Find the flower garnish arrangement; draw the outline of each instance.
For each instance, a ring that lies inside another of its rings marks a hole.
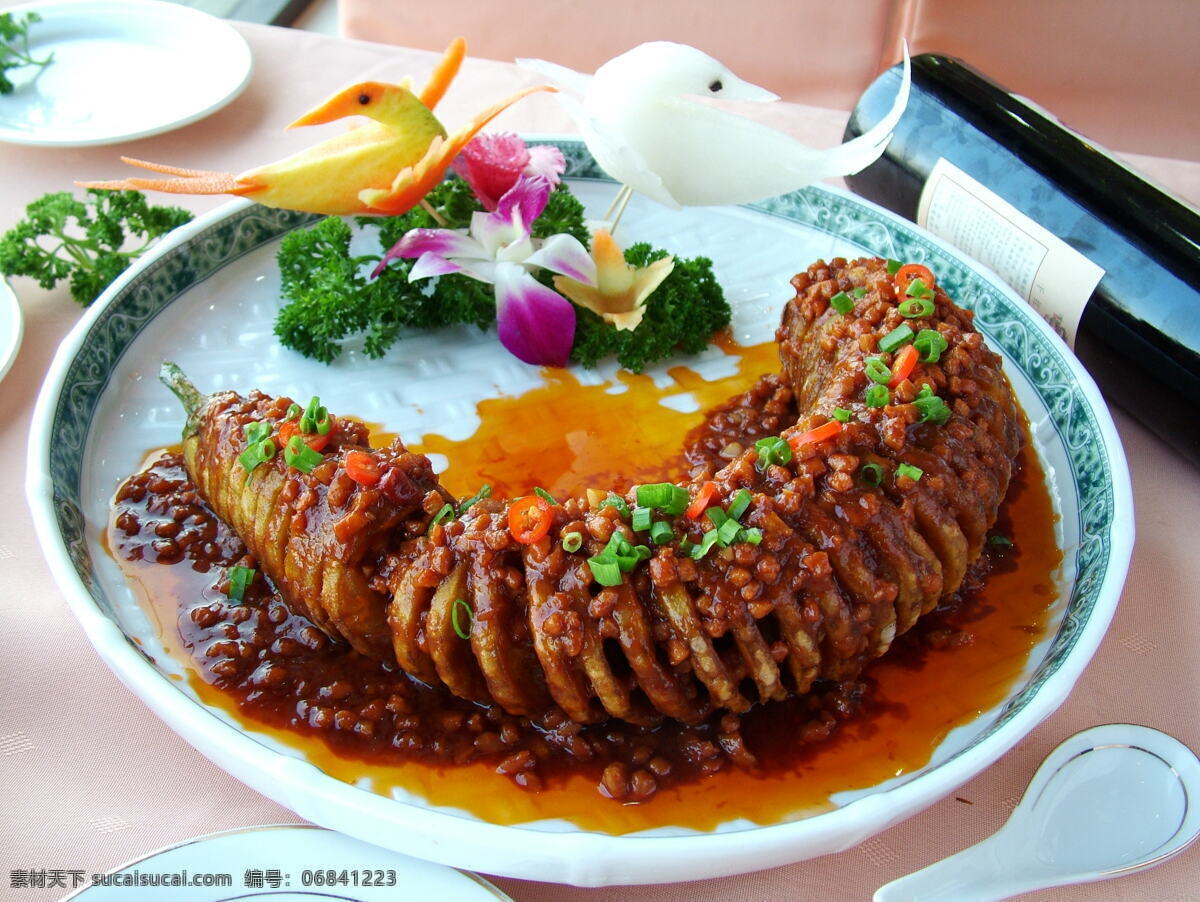
[[[678,260],[641,242],[622,252],[607,229],[588,232],[582,205],[560,178],[566,163],[555,146],[530,146],[510,133],[477,135],[453,164],[455,173],[426,196],[422,204],[400,217],[359,217],[358,225],[377,239],[378,253],[352,255],[353,227],[344,219],[330,216],[311,228],[288,234],[278,254],[286,306],[280,311],[275,332],[286,346],[329,363],[341,353],[343,340],[363,334],[365,354],[380,357],[406,327],[433,328],[459,323],[496,328],[500,342],[517,358],[533,365],[565,366],[570,360],[589,366],[610,355],[634,372],[677,352],[698,353],[729,320],[730,312],[707,258]]]
[[[495,329],[503,346],[521,361],[538,366],[593,365],[611,355],[633,372],[676,353],[701,351],[730,320],[730,311],[707,257],[683,260],[641,242],[622,250],[613,234],[634,190],[669,207],[744,203],[793,190],[821,178],[858,171],[880,155],[908,98],[908,68],[894,107],[875,127],[839,147],[817,152],[770,128],[687,98],[694,96],[756,101],[777,100],[776,95],[741,80],[711,57],[686,45],[651,41],[615,58],[589,76],[537,59],[518,62],[558,83],[528,87],[483,110],[451,134],[433,113],[461,66],[467,46],[461,37],[453,42],[419,94],[404,83],[361,82],[343,89],[291,124],[306,127],[361,116],[369,122],[283,160],[235,174],[175,167],[125,158],[125,162],[171,178],[141,177],[78,183],[92,189],[154,190],[180,194],[232,194],[271,206],[326,215],[324,221],[286,237],[278,254],[284,303],[274,330],[284,345],[327,364],[339,356],[350,340],[361,339],[364,354],[379,358],[409,328],[436,328],[463,322]],[[589,229],[582,206],[561,179],[566,164],[553,146],[528,146],[517,135],[481,133],[495,116],[523,98],[538,92],[553,92],[577,121],[592,157],[621,185],[610,225]],[[378,239],[373,252],[354,253],[356,233],[347,216]]]

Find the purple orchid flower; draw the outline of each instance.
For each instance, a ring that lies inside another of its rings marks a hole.
[[[551,189],[550,181],[540,176],[521,176],[513,187],[502,196],[493,212],[475,212],[468,231],[443,229],[414,229],[403,236],[383,257],[373,275],[377,275],[394,259],[416,259],[409,275],[409,281],[457,272],[494,285],[498,334],[502,345],[521,361],[537,365],[563,366],[568,361],[575,331],[575,310],[570,302],[532,277],[531,272],[540,267],[588,285],[596,286],[596,263],[580,242],[568,234],[557,234],[543,240],[531,237],[531,226],[546,206]]]

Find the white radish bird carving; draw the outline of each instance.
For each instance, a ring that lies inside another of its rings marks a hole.
[[[586,145],[601,168],[629,191],[636,191],[672,208],[748,203],[791,191],[824,178],[856,173],[877,159],[883,152],[908,101],[911,68],[905,47],[903,80],[890,113],[865,133],[832,149],[814,149],[777,130],[691,98],[699,96],[726,100],[768,102],[780,99],[773,93],[740,79],[724,65],[694,47],[670,42],[649,42],[607,61],[591,77],[545,60],[521,59],[517,63],[556,82],[563,90],[556,95],[579,125]]]

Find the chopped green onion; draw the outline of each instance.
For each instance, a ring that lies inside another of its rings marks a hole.
[[[244,601],[246,591],[252,582],[256,573],[256,569],[239,566],[232,566],[228,572],[228,589],[227,594],[231,601],[240,603]]]
[[[249,446],[239,456],[239,461],[247,472],[247,480],[256,467],[271,460],[275,456],[277,449],[273,439],[266,438]]]
[[[948,347],[947,339],[938,331],[931,329],[922,329],[917,335],[913,342],[915,348],[921,353],[920,362],[925,363],[937,363],[941,355]]]
[[[853,299],[844,292],[840,291],[830,298],[830,303],[836,311],[842,314],[848,314],[853,311],[855,305]]]
[[[913,403],[921,413],[919,422],[929,422],[939,425],[946,423],[952,415],[952,410],[941,398],[935,395],[929,385],[924,384]]]
[[[842,408],[835,408],[832,414],[833,419],[842,423],[846,423],[850,421],[853,415],[849,409]]]
[[[895,275],[903,265],[901,261],[889,258],[886,263],[886,267],[888,274]]]
[[[678,545],[679,554],[691,556],[697,546],[693,543],[686,537],[681,538]]]
[[[890,403],[890,392],[886,385],[876,384],[869,387],[864,398],[867,407],[875,408],[882,407]]]
[[[603,586],[616,586],[621,585],[622,581],[621,571],[615,558],[602,554],[588,558],[587,563],[592,572],[594,581]]]
[[[284,450],[284,458],[287,465],[304,473],[308,473],[323,460],[323,456],[308,446],[300,435],[293,435]]]
[[[441,507],[430,521],[427,531],[427,535],[432,534],[433,529],[440,524],[453,518],[454,512],[452,506],[447,503]]]
[[[728,520],[728,516],[724,510],[718,507],[710,507],[705,512],[706,517],[718,528]]]
[[[330,427],[329,417],[326,408],[320,405],[319,396],[313,396],[300,418],[299,427],[301,432],[307,434],[328,434]]]
[[[561,543],[564,550],[570,553],[576,552],[580,550],[583,544],[583,537],[581,533],[577,531],[571,531],[563,535]]]
[[[748,508],[751,502],[751,494],[748,489],[742,488],[735,495],[727,510],[728,517],[734,521],[738,521]]]
[[[670,483],[658,483],[638,486],[636,490],[636,501],[639,506],[660,510],[671,516],[678,516],[686,511],[690,503],[690,497],[686,489]]]
[[[859,474],[861,479],[870,486],[878,486],[882,484],[884,473],[883,467],[876,463],[865,463],[860,467]]]
[[[748,543],[752,545],[757,545],[761,543],[762,539],[762,530],[755,527],[745,528],[740,530],[735,541]]]
[[[793,452],[787,441],[778,436],[769,436],[756,441],[755,446],[758,453],[758,460],[756,466],[761,473],[774,464],[785,465],[792,460]]]
[[[921,278],[914,278],[909,284],[906,290],[906,295],[911,298],[927,299],[932,297],[932,291]]]
[[[455,632],[462,640],[470,640],[470,628],[474,620],[474,613],[472,607],[463,599],[457,598],[452,607],[452,625]],[[459,616],[460,609],[465,610],[466,626],[460,625]]]
[[[902,324],[879,340],[878,345],[879,350],[890,353],[898,349],[909,342],[913,338],[914,334],[912,329],[908,325]]]
[[[650,540],[656,545],[664,545],[669,543],[675,538],[674,531],[667,522],[659,521],[652,524],[650,528]]]
[[[718,530],[714,529],[705,533],[701,542],[693,546],[690,551],[690,555],[693,559],[698,560],[702,559],[711,549],[717,542],[719,538]]]
[[[264,439],[270,436],[272,431],[271,426],[265,422],[252,422],[244,425],[243,430],[248,446],[259,443]]]
[[[460,503],[458,507],[458,515],[460,516],[471,507],[478,502],[491,496],[492,492],[492,488],[489,483],[484,483],[478,492],[474,495]]]
[[[896,478],[907,477],[915,482],[920,480],[923,475],[923,470],[915,466],[905,463],[900,463],[897,467],[895,472]]]
[[[552,505],[558,505],[558,503],[554,497],[546,490],[540,487],[535,487],[533,490],[534,494],[542,498]]]
[[[717,528],[718,538],[718,542],[723,546],[727,546],[733,542],[742,529],[741,525],[734,518],[728,518]]]
[[[997,534],[989,537],[987,541],[988,545],[996,547],[1009,547],[1013,545],[1012,540],[1002,534]]]
[[[599,504],[598,510],[608,507],[612,507],[616,509],[621,517],[627,519],[631,516],[629,507],[623,498],[611,492],[606,499]]]
[[[297,417],[302,413],[302,408],[297,403],[293,402],[289,406],[285,412],[284,421],[288,421]]]
[[[935,310],[935,306],[932,300],[925,298],[909,298],[901,303],[897,308],[900,315],[906,318],[923,318],[932,315]]]
[[[635,507],[632,512],[631,522],[631,526],[634,531],[645,531],[651,529],[652,517],[652,512],[650,508],[644,507]]]
[[[650,555],[649,547],[643,545],[632,546],[619,531],[614,531],[604,550],[595,559],[614,562],[622,572],[631,572],[641,560],[647,559]]]
[[[851,293],[855,299],[860,299],[864,297],[867,293],[867,291],[864,287],[858,286],[853,289]]]
[[[881,358],[875,357],[870,357],[865,360],[865,372],[869,379],[876,383],[886,386],[893,376],[890,369]]]

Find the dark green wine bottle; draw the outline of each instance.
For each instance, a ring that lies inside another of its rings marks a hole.
[[[1107,397],[1128,411],[1195,464],[1200,466],[1200,215],[1031,103],[1002,88],[959,59],[927,53],[913,58],[911,100],[882,158],[860,173],[845,179],[853,191],[915,221],[922,192],[939,159],[947,161],[1104,270],[1078,316],[1074,351]],[[883,73],[866,91],[850,117],[845,137],[852,138],[880,119],[893,100],[901,77],[899,65]]]

